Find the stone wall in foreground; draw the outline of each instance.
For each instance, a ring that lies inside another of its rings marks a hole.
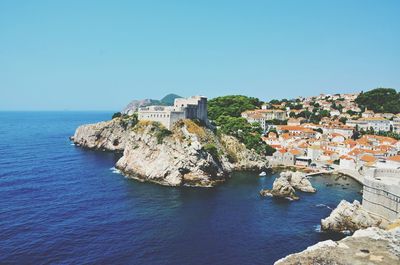
[[[363,194],[363,199],[362,204],[365,209],[370,212],[378,215],[390,221],[400,218],[400,170],[392,169],[372,169],[369,173],[364,179]]]

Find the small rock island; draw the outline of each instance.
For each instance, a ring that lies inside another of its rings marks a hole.
[[[304,173],[300,172],[285,171],[280,173],[280,177],[274,180],[273,186],[271,190],[265,189],[260,191],[260,196],[267,196],[272,197],[283,198],[291,200],[298,200],[299,198],[296,193],[296,190],[299,190],[303,192],[307,192],[312,193],[317,191],[311,184]]]
[[[79,126],[71,138],[75,145],[88,149],[117,152],[123,155],[115,165],[124,175],[142,181],[147,181],[169,186],[188,186],[211,187],[228,179],[232,171],[239,170],[264,170],[267,166],[266,158],[249,149],[235,137],[221,133],[216,133],[207,116],[207,97],[195,96],[186,99],[182,98],[176,98],[173,106],[152,106],[138,107],[138,114],[128,115],[119,115],[108,121]]]

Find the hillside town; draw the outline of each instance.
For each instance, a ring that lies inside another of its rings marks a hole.
[[[251,123],[259,123],[264,132],[263,141],[277,150],[270,159],[271,165],[293,166],[313,168],[340,169],[358,172],[372,168],[400,168],[400,141],[394,138],[382,135],[391,132],[395,134],[400,132],[400,114],[386,113],[375,113],[371,110],[361,109],[355,101],[359,94],[323,94],[314,97],[300,98],[290,101],[283,100],[264,104],[260,109],[244,111],[241,116]]]
[[[396,169],[400,168],[400,138],[391,136],[399,136],[400,128],[400,113],[376,112],[359,106],[356,100],[360,93],[351,94],[323,94],[311,97],[302,97],[292,100],[273,100],[267,103],[263,103],[258,109],[250,109],[242,112],[241,117],[251,124],[258,124],[262,131],[262,141],[273,148],[274,152],[267,155],[271,166],[292,166],[310,169],[342,170],[357,174],[372,168],[387,168]],[[173,106],[146,106],[138,108],[138,119],[157,121],[170,130],[179,119],[196,119],[209,126],[207,98],[202,96],[193,96],[189,98],[175,98]]]
[[[267,159],[269,168],[279,168],[286,167],[304,172],[309,175],[322,174],[338,174],[349,176],[363,185],[363,207],[368,211],[378,215],[389,221],[399,219],[400,195],[399,181],[400,173],[400,112],[397,108],[399,94],[390,89],[376,89],[363,94],[338,94],[332,95],[322,94],[318,96],[288,100],[275,100],[265,103],[256,98],[234,95],[216,98],[209,101],[203,96],[194,96],[187,98],[174,98],[174,104],[169,106],[157,105],[138,107],[138,120],[152,121],[164,126],[166,130],[172,130],[178,121],[190,119],[215,131],[233,136],[248,149]],[[215,145],[208,143],[206,150],[217,150]],[[231,154],[229,160],[237,162],[237,155]],[[388,103],[379,102],[382,93]],[[267,174],[261,171],[260,175]],[[376,110],[368,109],[368,106]],[[218,152],[214,152],[216,158]],[[396,113],[386,111],[391,110]]]

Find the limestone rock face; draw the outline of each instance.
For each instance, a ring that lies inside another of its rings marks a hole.
[[[281,173],[281,176],[285,176],[289,181],[291,185],[292,185],[294,189],[299,190],[304,192],[308,192],[313,193],[311,192],[316,192],[316,189],[313,187],[312,186],[309,180],[307,179],[305,174],[301,172],[297,172],[287,171]]]
[[[356,200],[352,203],[342,200],[337,207],[331,212],[330,216],[326,218],[321,220],[321,228],[324,230],[339,232],[349,231],[353,232],[359,229],[362,229],[374,226],[379,226],[382,220],[372,216],[365,210],[362,207],[360,203]]]
[[[363,230],[356,231],[353,235],[339,241],[335,242],[331,240],[320,242],[313,246],[309,247],[305,250],[296,254],[292,254],[275,262],[275,265],[304,265],[308,264],[321,265],[351,265],[374,264],[389,265],[400,264],[400,228],[388,231],[374,227]]]
[[[299,199],[295,192],[295,190],[290,183],[286,177],[281,176],[274,181],[273,185],[272,190],[261,190],[260,193],[263,196],[268,196],[280,198],[286,198],[292,200],[297,200]]]
[[[121,120],[122,119],[117,118],[112,120],[93,124],[82,125],[76,129],[74,136],[71,137],[71,140],[78,146],[91,149],[95,149],[111,151],[118,151],[122,152],[124,150],[129,134]]]
[[[275,197],[282,198],[286,198],[292,200],[297,200],[300,198],[296,194],[295,190],[300,190],[304,192],[315,192],[317,189],[313,188],[309,180],[305,177],[305,173],[297,172],[286,171],[281,173],[279,178],[275,179],[273,186],[271,190],[266,189],[260,191],[260,195],[265,196]]]
[[[231,170],[230,165],[224,157],[219,157],[206,151],[197,134],[189,132],[185,125],[174,128],[172,134],[164,137],[161,142],[157,136],[159,128],[155,128],[153,124],[148,124],[134,130],[131,135],[126,147],[122,158],[117,162],[116,167],[126,175],[141,180],[155,182],[163,185],[174,186],[186,185],[187,186],[212,186],[228,177]]]
[[[264,157],[259,155],[255,152],[246,148],[244,144],[239,142],[239,140],[235,137],[222,134],[220,141],[225,151],[226,155],[228,159],[231,163],[233,169],[239,171],[252,170],[256,170],[260,171],[266,169],[268,164],[267,160],[265,156]]]
[[[127,118],[116,118],[110,121],[80,126],[71,138],[76,145],[87,148],[93,149],[123,152],[122,158],[117,162],[116,167],[125,175],[143,181],[148,181],[171,186],[196,186],[209,187],[221,182],[228,178],[233,170],[262,170],[268,167],[266,159],[258,155],[253,151],[248,149],[234,137],[224,135],[218,136],[208,128],[201,126],[190,120],[180,120],[174,127],[172,131],[168,131],[159,124],[152,122],[141,121],[137,124],[130,125],[131,120]]]
[[[121,112],[124,114],[132,115],[133,113],[137,112],[139,107],[142,107],[150,105],[154,102],[156,101],[154,100],[148,99],[145,99],[141,100],[132,100]]]

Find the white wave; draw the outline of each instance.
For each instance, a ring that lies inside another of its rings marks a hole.
[[[75,143],[70,143],[71,146],[75,146]]]
[[[346,235],[351,235],[352,233],[352,232],[348,230],[345,230],[340,232],[343,234]]]
[[[109,169],[113,172],[111,173],[117,174],[121,174],[121,171],[114,167],[113,167]]]
[[[332,208],[324,204],[317,204],[316,207],[325,207],[331,210],[334,210]]]
[[[321,226],[322,225],[315,225],[314,227],[314,231],[318,233],[322,233]]]

